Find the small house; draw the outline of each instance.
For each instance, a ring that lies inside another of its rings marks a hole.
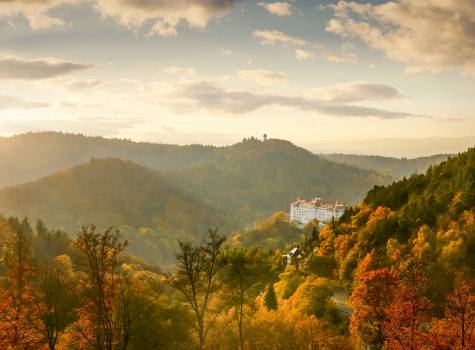
[[[282,261],[284,266],[293,265],[297,266],[298,267],[300,262],[305,256],[304,252],[302,252],[299,248],[295,247],[286,254],[282,256]]]

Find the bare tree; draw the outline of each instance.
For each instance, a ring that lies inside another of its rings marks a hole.
[[[216,291],[216,276],[222,265],[219,260],[225,237],[218,234],[218,229],[210,230],[208,239],[199,245],[184,241],[179,241],[179,251],[176,257],[177,271],[175,275],[171,277],[171,281],[174,287],[182,293],[193,312],[194,318],[193,327],[198,335],[200,349],[204,349],[207,335],[220,312],[218,311],[211,312],[209,305],[211,298]]]

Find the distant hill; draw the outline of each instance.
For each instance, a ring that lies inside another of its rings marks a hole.
[[[38,179],[89,161],[92,158],[105,158],[110,157],[130,160],[136,163],[155,170],[163,170],[176,169],[193,166],[211,160],[218,151],[217,147],[197,145],[184,146],[134,142],[122,139],[108,139],[100,137],[88,137],[81,135],[52,132],[45,132],[41,133],[30,133],[9,137],[0,137],[0,159],[2,166],[0,173],[0,188],[19,184]]]
[[[167,172],[167,178],[179,188],[185,189],[210,205],[214,204],[227,212],[228,217],[243,224],[250,223],[268,216],[279,210],[287,211],[290,203],[300,196],[308,198],[319,196],[330,202],[340,199],[348,203],[355,203],[363,198],[366,192],[375,184],[382,184],[390,182],[390,177],[379,173],[329,161],[287,141],[272,139],[263,142],[253,138],[229,147],[222,148],[216,162],[190,168]]]
[[[287,211],[290,203],[300,196],[311,198],[318,196],[329,202],[341,200],[348,204],[361,201],[367,191],[374,186],[389,183],[391,177],[376,172],[330,161],[283,140],[270,139],[265,142],[252,138],[227,147],[161,145],[57,133],[31,133],[0,140],[0,156],[3,171],[0,171],[0,183],[7,184],[30,181],[29,183],[0,191],[0,212],[42,218],[49,226],[74,229],[83,224],[95,223],[100,226],[127,225],[134,227],[148,227],[158,231],[183,232],[192,235],[203,230],[205,221],[209,226],[222,226],[223,217],[235,227],[246,227],[278,211]],[[89,161],[91,157],[99,158],[116,157],[134,162],[122,162],[116,159]]]
[[[3,171],[0,171],[0,187],[11,186],[38,179],[89,161],[92,158],[102,158],[111,157],[130,160],[138,164],[161,172],[182,191],[191,193],[212,205],[231,211],[230,215],[250,223],[256,218],[262,219],[277,210],[286,209],[290,201],[300,195],[311,197],[318,195],[329,201],[338,199],[352,203],[362,199],[367,190],[376,184],[383,184],[389,182],[389,177],[374,172],[332,162],[285,141],[272,139],[265,142],[252,138],[231,146],[221,147],[196,145],[184,146],[144,143],[138,143],[127,140],[109,139],[51,132],[44,133],[30,133],[7,138],[0,138],[0,159]]]
[[[128,161],[110,158],[101,160],[95,160],[62,172],[28,183],[0,190],[0,212],[6,215],[28,216],[32,219],[40,218],[53,228],[63,228],[73,233],[83,225],[94,224],[99,227],[120,226],[125,225],[137,228],[144,227],[153,229],[165,235],[177,237],[178,235],[189,236],[206,233],[208,227],[221,226],[228,227],[223,212],[215,209],[170,185],[165,177],[151,170]]]
[[[415,173],[424,173],[430,165],[435,165],[447,159],[450,156],[446,154],[441,154],[424,157],[414,158],[397,158],[377,156],[367,155],[337,154],[326,154],[321,156],[328,160],[353,166],[363,169],[367,169],[381,172],[389,175],[396,179],[411,175]]]

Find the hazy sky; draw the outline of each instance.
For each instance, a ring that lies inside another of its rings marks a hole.
[[[238,141],[245,136],[266,134],[306,145],[380,138],[459,137],[475,135],[475,1],[468,0],[333,1],[329,0],[261,1],[217,0],[0,0],[0,135],[7,135],[33,130],[57,130],[161,142],[223,144]]]

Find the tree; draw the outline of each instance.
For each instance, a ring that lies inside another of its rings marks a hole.
[[[432,346],[442,348],[461,350],[471,349],[475,348],[475,280],[473,279],[463,279],[459,280],[454,290],[447,298],[445,315],[443,319],[436,321],[432,327],[431,338]]]
[[[390,306],[393,300],[395,289],[397,285],[397,277],[395,272],[388,268],[381,268],[381,269],[365,271],[360,273],[357,278],[355,288],[351,296],[351,303],[353,307],[353,313],[350,319],[350,330],[362,343],[372,345],[376,347],[382,347],[386,339],[385,330],[385,325],[388,320],[386,312],[386,308]]]
[[[54,259],[50,258],[44,259],[39,265],[36,270],[33,297],[39,323],[38,331],[42,334],[50,350],[55,349],[60,336],[66,328],[72,321],[74,308],[77,304],[73,295],[74,283],[71,259],[67,256],[60,256]]]
[[[386,310],[386,315],[388,320],[385,324],[387,342],[386,349],[397,350],[414,350],[421,349],[426,342],[427,330],[423,325],[428,324],[430,318],[429,309],[429,304],[428,299],[418,295],[417,291],[412,286],[402,283],[398,287],[395,299],[392,303]]]
[[[303,314],[310,315],[314,315],[318,318],[322,317],[327,309],[329,301],[333,294],[333,291],[327,279],[319,277],[308,276],[303,284],[301,284],[293,296],[296,300],[297,306]]]
[[[244,350],[243,325],[243,314],[245,299],[245,293],[249,287],[253,284],[251,266],[251,260],[244,250],[240,249],[232,249],[224,252],[223,257],[223,263],[225,267],[223,277],[225,285],[227,286],[226,293],[231,304],[234,309],[234,313],[238,328],[240,345],[240,349]]]
[[[208,239],[198,246],[189,241],[179,241],[179,251],[176,257],[177,271],[170,279],[173,286],[184,296],[186,301],[191,307],[194,317],[193,327],[198,335],[200,349],[204,349],[207,335],[214,323],[220,312],[216,310],[210,318],[209,315],[210,311],[209,306],[210,300],[216,292],[216,280],[217,274],[223,265],[219,261],[225,237],[218,234],[218,229],[210,230]]]
[[[294,265],[288,265],[285,270],[285,271],[279,274],[279,281],[275,284],[275,288],[277,293],[279,297],[283,299],[287,299],[291,297],[297,289],[301,281],[302,277],[299,273]]]
[[[276,310],[278,309],[277,296],[276,296],[274,288],[273,283],[270,283],[267,288],[265,292],[263,302],[264,300],[264,304],[270,312],[271,309],[272,310]]]
[[[81,347],[93,347],[98,350],[123,350],[127,349],[130,333],[130,319],[128,309],[128,279],[120,272],[118,258],[128,244],[127,240],[121,243],[119,231],[109,229],[101,233],[96,232],[96,228],[92,226],[82,230],[74,243],[83,254],[87,261],[87,279],[83,282],[85,286],[86,299],[83,305],[78,311],[78,321],[71,327],[78,333],[71,338]]]
[[[6,262],[8,269],[7,279],[8,283],[8,289],[0,292],[1,307],[0,312],[0,345],[7,349],[40,349],[42,340],[41,334],[36,331],[36,317],[32,303],[32,294],[31,275],[33,270],[31,260],[31,235],[32,231],[29,223],[27,219],[20,221],[16,219],[10,219],[8,222],[2,219],[0,221],[0,230],[5,231],[8,240],[7,245]]]

